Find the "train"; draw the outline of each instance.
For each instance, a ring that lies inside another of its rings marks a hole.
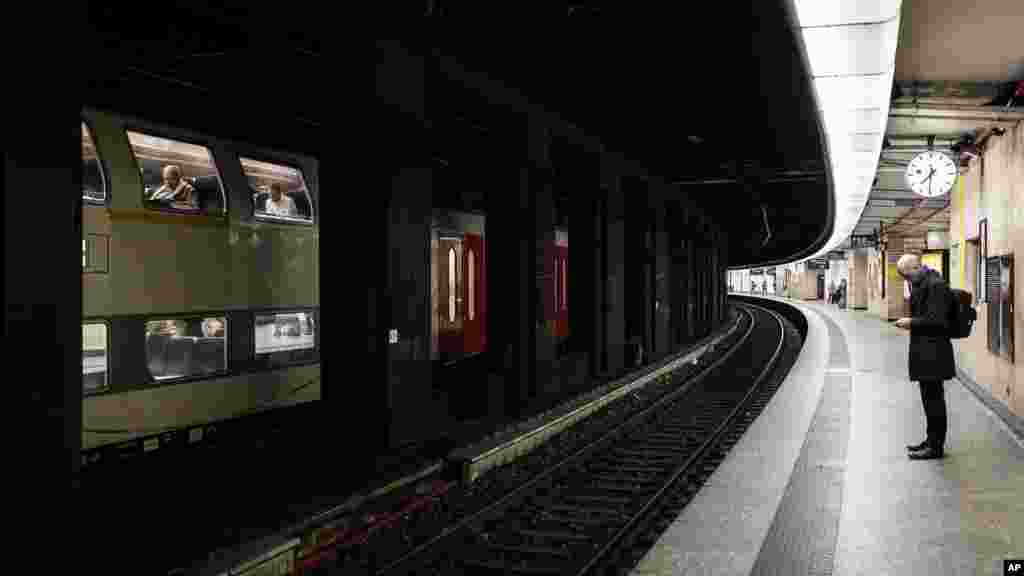
[[[257,413],[321,400],[319,305],[319,164],[314,157],[256,146],[107,110],[84,108],[81,113],[82,173],[82,351],[83,395],[82,462],[84,468],[109,460],[108,452],[144,453],[170,446],[201,442],[223,423]]]
[[[432,215],[430,260],[432,353],[432,360],[448,363],[483,352],[487,349],[487,287],[486,216],[476,213],[436,209]],[[569,336],[568,261],[568,230],[555,228],[553,240],[548,243],[545,253],[545,281],[542,293],[545,325],[548,332],[561,347]]]

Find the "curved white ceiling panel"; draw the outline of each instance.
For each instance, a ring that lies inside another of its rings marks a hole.
[[[828,158],[832,169],[836,207],[833,234],[819,251],[804,259],[816,258],[836,248],[851,234],[866,205],[876,171],[888,117],[897,43],[899,36],[901,0],[791,0],[797,18],[798,34],[802,39],[819,112],[826,137]]]

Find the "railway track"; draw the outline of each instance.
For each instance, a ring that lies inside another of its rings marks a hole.
[[[775,369],[783,352],[787,336],[785,323],[777,313],[756,306],[742,305],[742,311],[752,317],[742,340],[698,377],[548,467],[478,511],[464,517],[385,566],[370,566],[380,575],[443,574],[573,574],[618,573],[627,563],[631,566],[691,498],[770,399],[778,384],[761,386]]]

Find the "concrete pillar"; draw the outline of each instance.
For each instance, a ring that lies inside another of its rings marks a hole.
[[[652,358],[662,358],[671,351],[672,347],[669,333],[671,317],[670,272],[669,240],[667,215],[664,202],[660,200],[654,211],[655,282],[654,294],[655,308],[654,314],[655,320],[654,351]]]
[[[560,179],[558,184],[573,187],[569,192],[569,242],[568,287],[570,344],[572,353],[585,355],[586,371],[581,377],[592,377],[600,372],[602,318],[601,295],[604,289],[604,283],[601,274],[601,259],[603,251],[603,227],[601,221],[601,207],[598,156],[580,154],[575,156],[566,169],[571,171],[573,175],[571,183],[563,183]]]
[[[422,305],[429,301],[429,285],[423,274],[430,266],[429,240],[432,202],[432,173],[427,167],[402,167],[392,179],[387,232],[388,260],[386,302],[388,328],[398,330],[399,343],[388,346],[388,407],[390,415],[389,442],[393,445],[424,439],[424,430],[440,430],[447,415],[447,408],[438,404],[432,391],[432,372],[430,368],[430,307]]]
[[[532,285],[533,332],[534,354],[534,384],[529,389],[531,398],[555,393],[552,365],[555,358],[555,339],[547,326],[548,309],[554,305],[546,300],[549,286],[554,280],[554,267],[552,249],[554,238],[553,174],[550,159],[551,138],[545,125],[532,119],[529,123],[528,144],[528,194],[532,203],[531,217],[523,222],[532,222],[530,251],[532,255],[531,269]]]
[[[688,339],[686,328],[686,313],[688,302],[688,283],[692,280],[687,273],[688,253],[683,214],[684,208],[676,201],[670,201],[667,207],[666,220],[671,223],[669,230],[669,255],[670,259],[669,286],[669,300],[668,305],[671,311],[671,323],[672,327],[671,342],[672,347],[680,347]]]
[[[897,237],[889,237],[887,241],[885,278],[886,286],[886,295],[882,309],[882,318],[887,319],[896,319],[908,315],[908,303],[905,298],[904,281],[901,276],[897,273],[896,266],[901,256],[905,253],[904,246],[904,239]]]
[[[853,309],[860,310],[864,310],[868,308],[868,262],[866,249],[857,249],[849,252],[847,256],[848,260],[849,278],[849,289],[848,306]]]
[[[623,198],[625,203],[626,225],[624,276],[625,286],[624,303],[626,318],[626,365],[636,367],[640,353],[638,349],[642,348],[644,358],[652,347],[652,322],[653,318],[652,283],[653,260],[652,256],[653,236],[651,228],[652,214],[649,203],[650,196],[647,182],[634,178],[624,179]]]
[[[626,344],[625,305],[625,263],[626,259],[624,199],[621,190],[621,178],[613,177],[610,184],[614,187],[607,192],[607,245],[605,257],[606,281],[606,339],[607,371],[614,374],[622,370],[625,365],[624,349]]]
[[[81,239],[81,165],[80,103],[65,94],[43,108],[17,101],[38,89],[47,93],[62,95],[58,62],[45,58],[39,69],[21,70],[15,64],[15,72],[36,88],[14,96],[18,111],[30,110],[25,123],[12,116],[4,129],[9,145],[4,147],[0,176],[3,188],[4,274],[4,357],[9,359],[8,370],[16,366],[27,368],[26,377],[19,386],[11,386],[9,422],[15,429],[26,431],[20,441],[11,443],[9,457],[31,471],[26,487],[41,494],[66,495],[69,484],[76,484],[80,461],[82,406],[81,254],[78,247]],[[58,190],[62,193],[32,194],[32,190]],[[37,218],[25,217],[30,214],[46,217],[44,228]],[[19,380],[9,371],[9,386]]]

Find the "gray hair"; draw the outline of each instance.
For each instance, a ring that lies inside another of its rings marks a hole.
[[[920,257],[916,254],[911,253],[907,253],[900,257],[897,263],[897,270],[901,273],[907,270],[908,267],[915,263],[920,264]]]

